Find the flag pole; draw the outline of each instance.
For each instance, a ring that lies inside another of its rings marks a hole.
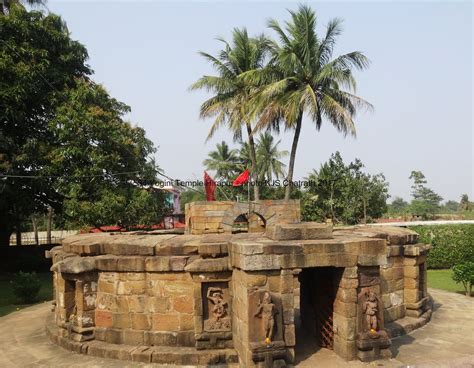
[[[248,219],[250,219],[251,204],[250,201],[250,177],[247,183],[248,185],[248,194],[247,192],[248,196]]]

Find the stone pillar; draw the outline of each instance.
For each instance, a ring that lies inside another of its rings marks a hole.
[[[249,345],[249,336],[248,313],[249,306],[248,291],[248,286],[254,285],[259,286],[266,283],[266,277],[262,275],[256,275],[251,282],[247,278],[245,272],[238,269],[233,270],[232,285],[232,289],[234,290],[232,302],[232,329],[234,346],[239,356],[240,364],[247,367],[251,367],[254,366]]]
[[[381,295],[384,306],[384,322],[389,323],[405,317],[404,290],[404,258],[398,254],[396,255],[390,254],[387,258],[387,264],[380,267],[381,285]],[[398,246],[392,246],[388,249],[392,251],[402,247]]]
[[[353,360],[356,356],[356,346],[355,341],[356,337],[357,317],[356,319],[357,309],[357,288],[359,283],[358,278],[357,267],[347,267],[344,270],[339,286],[334,304],[333,320],[334,342],[334,352],[346,360]]]
[[[58,326],[64,329],[66,328],[70,317],[74,310],[75,302],[74,300],[75,296],[75,282],[70,280],[66,280],[60,272],[54,272],[54,277],[56,286],[55,291],[56,306],[55,311],[55,321]]]
[[[241,365],[247,367],[282,367],[294,360],[295,333],[294,314],[294,301],[295,297],[293,291],[295,274],[290,269],[269,271],[245,272],[234,268],[232,280],[234,293],[233,302],[233,334],[234,346],[239,355]]]
[[[429,299],[427,292],[426,258],[426,254],[410,256],[410,252],[406,252],[404,260],[404,298],[406,310],[406,315],[412,317],[419,317],[428,309]]]
[[[97,273],[92,272],[77,274],[65,274],[61,275],[65,278],[65,283],[70,290],[65,293],[66,315],[66,327],[68,330],[68,335],[70,339],[81,342],[94,339],[95,317],[95,312],[97,288]]]

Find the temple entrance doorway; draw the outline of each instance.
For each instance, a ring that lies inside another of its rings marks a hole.
[[[344,268],[328,267],[304,268],[299,275],[300,291],[299,309],[295,309],[296,343],[296,356],[297,362],[314,353],[322,348],[333,349],[334,340],[333,323],[333,316],[334,304],[337,292]]]

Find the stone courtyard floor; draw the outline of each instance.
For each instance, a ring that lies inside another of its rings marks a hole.
[[[328,367],[411,367],[435,368],[446,367],[460,368],[474,367],[474,298],[468,298],[462,295],[433,289],[428,289],[435,302],[433,316],[431,322],[410,334],[393,340],[392,347],[393,358],[389,361],[366,363],[344,361],[329,350],[321,349],[314,353],[303,350],[297,366],[303,368]],[[51,343],[46,336],[44,326],[46,317],[52,305],[48,302],[30,307],[0,318],[0,367],[86,367],[90,368],[101,367],[160,367],[156,365],[131,363],[91,357],[70,352]]]

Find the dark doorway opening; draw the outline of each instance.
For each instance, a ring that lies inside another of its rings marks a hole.
[[[234,234],[241,233],[245,233],[249,232],[249,225],[248,214],[240,214],[240,215],[236,217],[233,223],[232,229],[232,233]]]
[[[333,331],[333,318],[334,304],[337,292],[344,268],[328,267],[319,267],[303,269],[299,276],[300,290],[299,310],[297,309],[295,314],[296,334],[296,355],[297,362],[303,360],[317,351],[321,348],[333,349],[334,334]]]

